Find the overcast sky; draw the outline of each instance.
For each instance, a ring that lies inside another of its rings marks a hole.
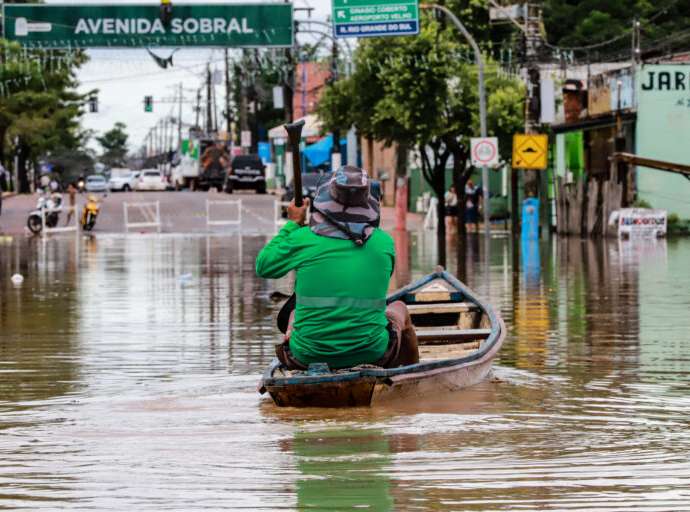
[[[159,118],[172,113],[173,104],[155,104],[154,113],[144,113],[143,100],[145,95],[150,95],[157,99],[174,96],[176,88],[180,82],[187,89],[185,93],[191,101],[202,80],[206,64],[210,59],[212,68],[223,69],[223,50],[181,49],[174,54],[174,66],[165,70],[159,68],[144,49],[129,50],[125,49],[108,49],[104,50],[89,50],[90,60],[79,72],[80,88],[82,92],[98,89],[99,113],[86,113],[83,119],[83,126],[100,132],[108,130],[119,120],[127,125],[131,149],[139,148],[149,130],[157,123]],[[331,0],[294,0],[295,7],[313,7],[312,19],[326,21],[331,9]],[[193,105],[187,105],[183,112],[184,122],[194,122]],[[117,3],[130,4],[136,3],[149,4],[158,2],[135,0],[107,0],[109,4]],[[227,3],[229,0],[187,0],[183,3]],[[82,4],[95,2],[48,0],[47,3],[63,3]],[[167,57],[172,50],[153,50],[162,57]],[[307,12],[295,12],[295,19],[306,19]],[[230,0],[233,3],[250,3]],[[219,87],[218,98],[223,94]],[[305,36],[309,40],[313,40],[312,36]],[[272,3],[258,1],[253,3]]]

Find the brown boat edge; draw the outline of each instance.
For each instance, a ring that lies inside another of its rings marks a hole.
[[[283,407],[347,407],[372,406],[442,393],[452,393],[485,380],[491,371],[492,362],[500,349],[505,338],[505,326],[499,314],[489,305],[447,271],[440,269],[393,293],[387,299],[388,303],[401,300],[407,304],[418,338],[421,361],[417,364],[387,369],[371,365],[363,365],[347,369],[332,370],[324,363],[313,364],[304,372],[286,370],[275,358],[262,377],[259,387],[260,394],[268,392],[276,405]]]

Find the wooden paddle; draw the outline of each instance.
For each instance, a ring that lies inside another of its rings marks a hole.
[[[301,207],[303,204],[301,174],[302,174],[300,148],[301,134],[306,121],[301,120],[293,123],[284,125],[284,127],[288,134],[288,139],[292,154],[293,168],[293,179],[294,201],[296,206]]]
[[[303,202],[301,176],[302,172],[301,163],[300,146],[302,130],[305,124],[304,119],[296,122],[284,125],[288,135],[288,140],[292,154],[293,168],[293,179],[294,201],[295,206],[299,207],[303,206]],[[279,312],[277,318],[277,326],[282,333],[286,333],[288,327],[290,314],[296,308],[296,295],[294,292],[291,297],[284,303]]]

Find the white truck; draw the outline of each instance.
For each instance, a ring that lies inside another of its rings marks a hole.
[[[227,169],[210,169],[204,170],[201,158],[208,147],[216,144],[219,140],[209,137],[202,137],[200,138],[192,138],[183,140],[180,150],[180,163],[172,170],[172,178],[174,189],[188,188],[193,191],[196,190],[209,190],[209,188],[216,188],[220,193],[225,185],[227,173]]]
[[[182,140],[182,144],[180,148],[180,162],[172,171],[172,183],[176,191],[184,188],[188,188],[195,191],[200,172],[200,165],[199,161],[200,157],[199,140],[191,138]]]

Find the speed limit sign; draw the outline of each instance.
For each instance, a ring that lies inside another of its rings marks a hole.
[[[497,166],[499,162],[498,143],[498,139],[495,137],[488,137],[484,138],[471,138],[471,162],[474,167],[493,167]]]

